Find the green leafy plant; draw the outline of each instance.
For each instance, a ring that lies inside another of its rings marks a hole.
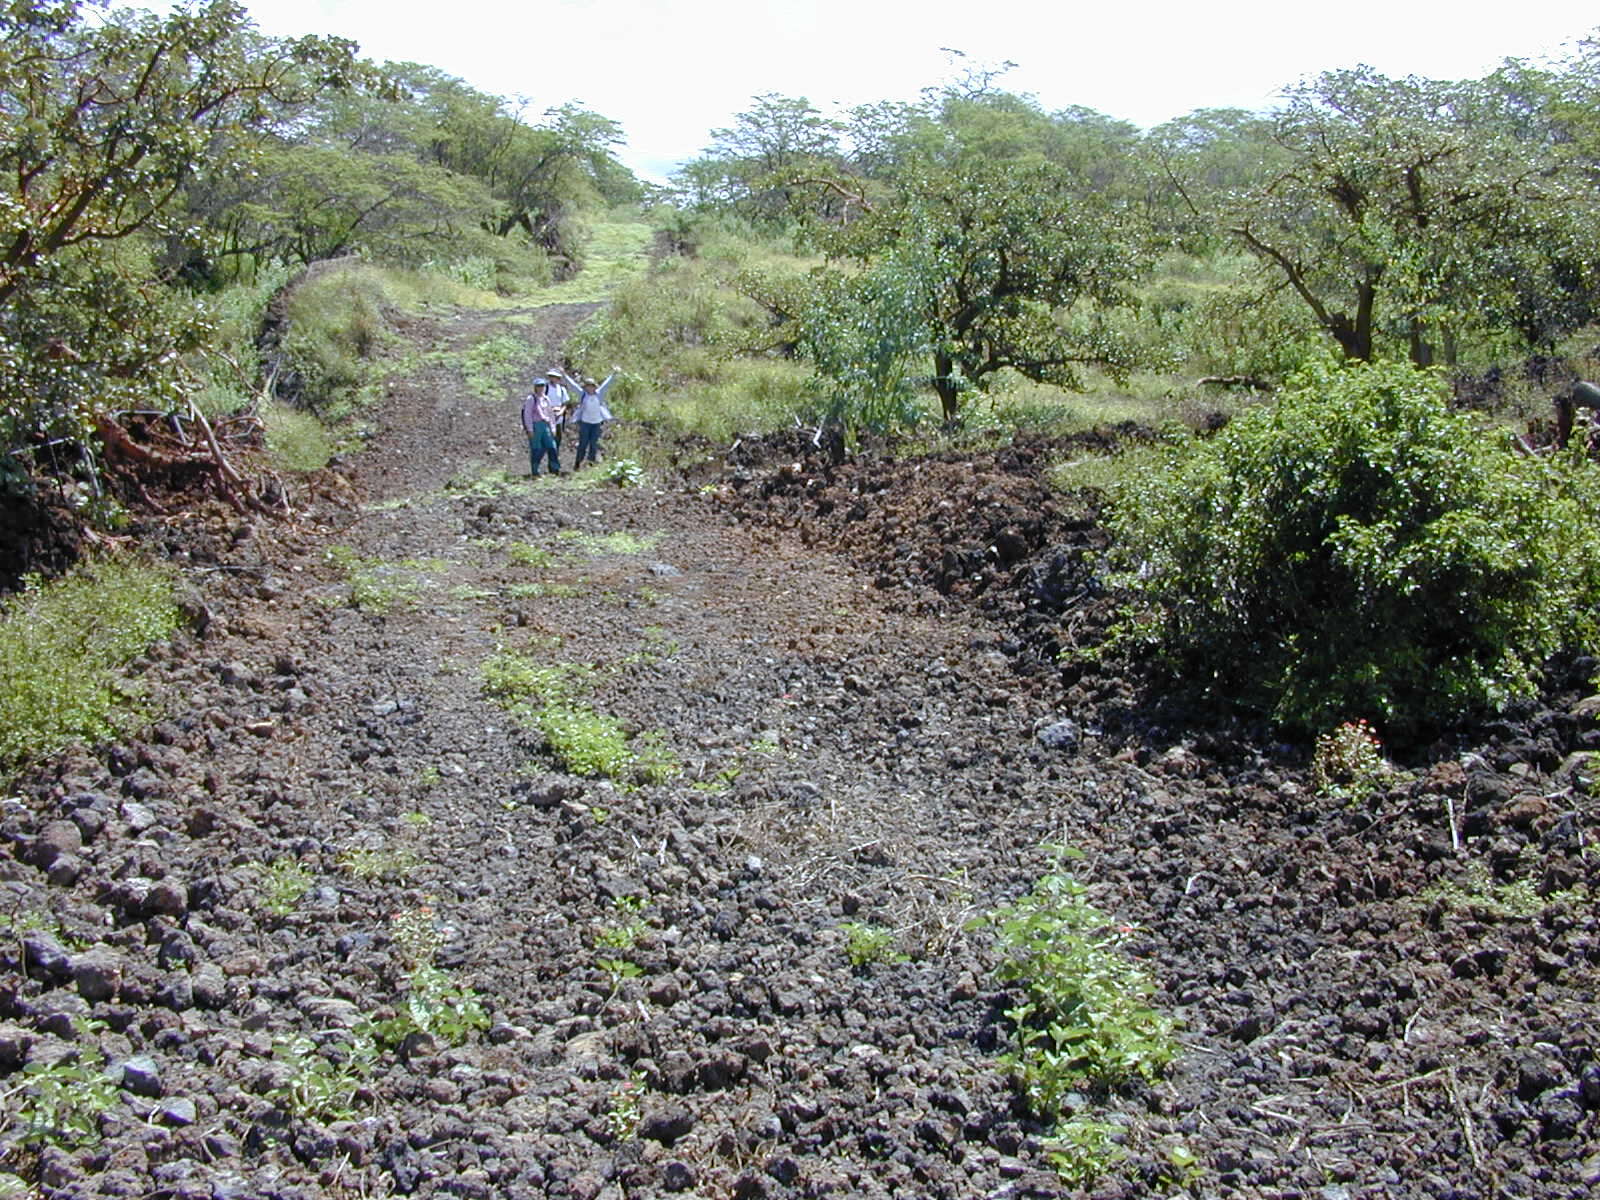
[[[280,1036],[274,1039],[273,1058],[287,1068],[288,1076],[267,1094],[291,1112],[303,1118],[323,1122],[355,1119],[359,1112],[358,1095],[369,1081],[378,1050],[369,1030],[360,1030],[326,1039],[323,1045],[302,1034]]]
[[[650,784],[664,784],[679,774],[682,768],[681,762],[676,754],[667,744],[665,734],[659,731],[648,731],[635,738],[632,747],[633,760],[632,773],[640,782]]]
[[[271,863],[259,868],[262,878],[263,895],[262,902],[263,909],[274,916],[287,916],[315,883],[315,876],[297,860],[286,858],[278,858]]]
[[[617,555],[634,555],[648,552],[660,542],[662,535],[658,533],[639,535],[624,531],[616,531],[606,534],[591,534],[576,530],[562,530],[557,535],[558,540],[576,544],[579,548],[592,555],[612,554]]]
[[[1046,1159],[1065,1182],[1079,1186],[1089,1185],[1127,1158],[1127,1152],[1116,1139],[1124,1133],[1120,1126],[1076,1113],[1060,1122],[1044,1145]]]
[[[635,1071],[613,1088],[609,1097],[606,1114],[606,1128],[613,1138],[620,1141],[630,1139],[635,1136],[642,1118],[642,1097],[648,1085],[643,1073]]]
[[[595,935],[595,948],[622,951],[632,950],[648,927],[639,915],[643,905],[642,897],[621,896],[614,899],[613,906],[621,916],[618,920],[601,925]]]
[[[372,1035],[386,1045],[399,1045],[414,1034],[423,1034],[450,1045],[459,1045],[490,1025],[489,1018],[474,989],[461,985],[432,962],[444,943],[444,934],[430,905],[422,905],[394,914],[390,928],[397,955],[406,968],[405,991],[394,1016],[370,1023]]]
[[[846,937],[845,948],[846,957],[853,968],[862,969],[875,963],[893,963],[907,961],[908,956],[898,949],[893,932],[878,926],[856,921],[845,921],[839,927]]]
[[[347,547],[333,546],[327,552],[327,558],[343,572],[349,587],[349,603],[362,611],[381,614],[412,605],[425,582],[424,573],[441,569],[444,564],[434,561],[407,560],[388,562],[378,559],[364,559]]]
[[[9,1077],[0,1092],[0,1133],[9,1134],[19,1144],[27,1146],[53,1145],[68,1148],[99,1141],[99,1116],[118,1103],[118,1086],[109,1075],[104,1057],[88,1044],[73,1059],[47,1063],[29,1063],[17,1074]]]
[[[166,572],[139,564],[109,559],[90,563],[49,584],[30,576],[22,591],[0,604],[0,766],[19,766],[51,755],[73,740],[94,740],[110,736],[137,712],[138,691],[121,673],[131,659],[170,635],[180,623],[171,578]]]
[[[1540,895],[1533,881],[1525,878],[1502,882],[1494,880],[1487,866],[1480,862],[1469,863],[1461,880],[1441,880],[1418,894],[1415,900],[1424,906],[1439,905],[1446,911],[1471,914],[1481,919],[1498,920],[1526,920],[1539,916],[1546,908],[1580,899],[1584,894],[1583,889],[1568,889]]]
[[[1060,1114],[1065,1096],[1083,1087],[1113,1088],[1135,1076],[1154,1078],[1176,1054],[1173,1021],[1149,1004],[1154,989],[1145,974],[1122,950],[1133,928],[1113,921],[1085,901],[1086,887],[1070,875],[1057,871],[1043,877],[1028,895],[995,911],[983,922],[995,928],[1002,957],[996,971],[1002,982],[1020,986],[1021,998],[1006,1014],[1016,1029],[1016,1047],[1007,1057],[1033,1110],[1046,1117]]]
[[[370,881],[401,882],[411,876],[422,861],[416,852],[406,847],[392,847],[383,849],[352,848],[341,853],[338,861],[340,866],[356,879]]]
[[[1356,713],[1374,714],[1390,734],[1420,731],[1451,715],[1497,706],[1533,690],[1544,658],[1558,649],[1593,649],[1600,641],[1600,468],[1577,457],[1520,457],[1468,415],[1451,410],[1443,380],[1405,365],[1374,364],[1336,369],[1319,364],[1300,374],[1274,405],[1246,411],[1215,436],[1173,449],[1164,468],[1114,486],[1110,518],[1128,590],[1154,610],[1161,655],[1178,673],[1308,731],[1324,730]]]
[[[1364,719],[1346,722],[1318,737],[1313,754],[1311,772],[1313,785],[1321,795],[1354,803],[1362,801],[1380,789],[1388,773],[1388,765],[1383,756],[1381,742]]]
[[[624,458],[607,461],[600,466],[597,475],[599,481],[621,487],[641,487],[645,480],[644,469],[638,461],[630,458]]]
[[[586,708],[568,707],[547,707],[537,714],[536,721],[549,746],[551,752],[563,768],[577,775],[620,778],[627,774],[634,761],[620,722],[614,718]]]
[[[522,542],[514,542],[506,547],[506,558],[516,565],[532,568],[546,568],[552,566],[557,558],[548,548],[535,546]]]

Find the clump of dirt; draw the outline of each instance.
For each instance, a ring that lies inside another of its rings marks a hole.
[[[33,489],[19,486],[0,493],[0,595],[15,591],[28,574],[56,575],[70,567],[80,557],[83,538],[81,524],[77,516],[62,505],[51,502],[45,494]]]
[[[1096,907],[1130,929],[1157,1006],[1182,1021],[1180,1056],[1156,1082],[1074,1097],[1124,1150],[1093,1186],[1096,1196],[1589,1196],[1600,1179],[1600,1067],[1591,1011],[1600,969],[1592,755],[1600,750],[1600,700],[1577,688],[1383,773],[1359,794],[1321,794],[1299,747],[1056,661],[1101,605],[1104,537],[1091,504],[1046,487],[1050,442],[922,457],[878,451],[840,462],[801,436],[679,451],[695,473],[719,450],[720,475],[602,488],[591,472],[529,481],[512,396],[478,401],[447,361],[394,385],[369,448],[296,500],[293,526],[263,516],[176,539],[208,618],[136,665],[163,715],[137,738],[70,754],[16,787],[0,816],[0,898],[15,936],[0,943],[0,1165],[48,1196],[952,1197],[1082,1195],[1051,1168],[1051,1126],[1023,1105],[1002,1061],[1018,992],[995,979],[1000,947],[975,919],[1031,889],[1067,843]],[[543,668],[672,772],[601,779],[565,770],[544,733],[485,695],[483,664],[509,653]],[[432,327],[436,345],[508,327],[553,348],[580,314],[560,309]],[[79,1068],[98,1081],[81,1140],[24,1085]],[[863,929],[894,952],[862,957]]]

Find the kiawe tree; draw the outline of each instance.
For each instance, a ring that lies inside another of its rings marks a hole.
[[[257,36],[241,6],[228,0],[177,8],[164,15],[124,12],[90,15],[100,4],[15,1],[0,6],[0,373],[0,449],[7,452],[41,435],[81,436],[94,417],[125,400],[147,402],[160,395],[180,351],[199,335],[195,320],[179,312],[155,265],[155,248],[181,219],[175,202],[213,155],[235,152],[242,171],[247,157],[239,149],[252,135],[279,128],[290,112],[324,89],[348,85],[359,69],[351,43],[313,38],[277,42]]]
[[[1367,68],[1327,73],[1291,91],[1274,131],[1285,164],[1226,213],[1227,228],[1280,285],[1292,290],[1347,358],[1367,362],[1377,354],[1380,338],[1392,338],[1420,366],[1452,355],[1458,335],[1512,306],[1505,292],[1515,269],[1539,262],[1550,250],[1549,226],[1566,207],[1580,202],[1546,143],[1516,136],[1483,84],[1389,79]]]
[[[913,325],[885,342],[898,356],[926,346],[927,376],[947,421],[956,419],[969,391],[985,389],[1002,370],[1067,388],[1080,386],[1080,368],[1090,365],[1118,369],[1130,363],[1105,314],[1132,299],[1128,288],[1145,261],[1139,241],[1118,209],[1078,186],[1069,175],[1047,163],[990,164],[968,158],[947,169],[925,165],[901,174],[894,197],[840,234],[833,245],[860,260],[865,272],[852,287],[859,300],[855,308],[826,308],[818,317],[858,328],[883,318],[866,310],[890,294],[898,298],[893,310]]]

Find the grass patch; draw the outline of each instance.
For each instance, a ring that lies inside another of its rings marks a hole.
[[[495,401],[502,399],[533,376],[545,356],[543,347],[513,334],[500,333],[481,340],[460,356],[461,369],[468,387],[479,399]]]
[[[349,603],[359,610],[379,615],[414,605],[417,594],[427,582],[426,575],[431,572],[443,572],[449,565],[439,560],[402,560],[395,562],[362,558],[346,546],[333,546],[327,552],[327,557],[343,574],[349,587]]]
[[[1460,880],[1443,880],[1418,893],[1415,901],[1427,907],[1438,905],[1441,911],[1467,915],[1475,918],[1501,921],[1534,919],[1550,907],[1584,898],[1585,889],[1571,889],[1540,895],[1533,880],[1527,878],[1501,882],[1493,879],[1487,866],[1481,863],[1471,863]]]
[[[477,499],[491,499],[509,495],[527,495],[533,490],[531,481],[518,477],[503,469],[484,470],[480,467],[471,472],[462,472],[447,482],[444,490]]]
[[[583,704],[581,695],[593,685],[593,670],[568,664],[541,665],[513,653],[500,653],[485,661],[481,669],[485,693],[507,710],[515,721],[540,735],[560,767],[573,774],[642,783],[662,783],[675,776],[682,767],[660,732],[643,733],[631,742],[619,720]]]
[[[542,569],[552,567],[556,560],[555,554],[547,548],[534,546],[523,542],[516,542],[506,546],[506,556],[509,561],[516,565],[534,569]]]
[[[607,534],[590,534],[575,530],[561,530],[557,535],[558,540],[572,544],[590,555],[634,555],[649,552],[662,540],[662,533],[653,533],[641,536],[624,531],[619,531]]]
[[[381,351],[394,337],[385,314],[394,308],[392,274],[369,264],[353,263],[315,274],[293,287],[284,300],[289,323],[280,347],[289,366],[301,378],[304,403],[325,418],[344,413],[360,402],[362,390],[374,380],[373,364]]]
[[[584,267],[573,280],[536,289],[525,296],[523,301],[537,305],[593,302],[607,299],[623,284],[643,274],[648,267],[653,231],[646,221],[601,221],[593,224],[584,249]]]
[[[296,859],[280,858],[259,868],[262,891],[262,909],[274,916],[287,916],[315,883],[315,876]]]
[[[540,582],[511,585],[507,590],[507,595],[513,599],[539,598],[568,599],[578,597],[584,593],[584,586],[577,584]]]
[[[310,472],[326,466],[335,452],[334,442],[326,426],[311,414],[276,404],[263,405],[261,414],[265,429],[266,445],[274,463],[282,469],[299,472]]]
[[[49,757],[74,740],[92,741],[111,736],[138,712],[138,692],[121,672],[128,662],[151,646],[169,637],[180,623],[170,575],[158,569],[134,563],[106,560],[81,567],[55,582],[26,581],[23,590],[0,606],[0,767],[17,767]]]

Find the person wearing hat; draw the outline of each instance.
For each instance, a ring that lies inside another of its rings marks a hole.
[[[528,437],[532,478],[541,475],[540,460],[547,457],[549,474],[561,475],[558,453],[553,431],[555,415],[548,396],[547,380],[537,378],[532,385],[532,391],[523,403],[521,416],[523,427]]]
[[[573,470],[581,466],[586,456],[591,464],[597,464],[599,444],[604,423],[614,418],[605,401],[605,396],[616,377],[619,368],[614,367],[603,382],[597,384],[593,377],[584,377],[579,396],[567,419],[577,421],[578,437]]]
[[[562,436],[571,402],[571,397],[564,383],[566,376],[557,368],[550,368],[545,374],[547,386],[547,394],[554,416],[553,430],[555,443],[558,449],[561,444]]]

